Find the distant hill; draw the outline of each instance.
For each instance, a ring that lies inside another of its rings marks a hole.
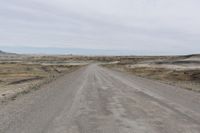
[[[0,50],[0,55],[3,56],[7,56],[12,55],[10,56],[16,55],[18,55],[14,53],[10,53]]]
[[[0,49],[0,54],[6,54],[6,52],[5,52],[1,50]]]
[[[182,56],[186,58],[196,57],[200,57],[200,54],[190,54],[192,55],[188,55]]]

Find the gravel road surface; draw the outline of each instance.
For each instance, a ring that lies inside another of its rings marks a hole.
[[[107,69],[94,64],[80,69],[64,76],[49,84],[45,85],[39,90],[31,92],[5,104],[0,104],[0,133],[200,133],[200,94],[194,92],[164,84],[155,81],[137,77],[128,74]]]

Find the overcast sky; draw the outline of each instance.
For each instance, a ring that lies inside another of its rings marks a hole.
[[[125,51],[128,50],[143,54],[153,53],[158,54],[177,54],[200,53],[200,1],[198,0],[0,0],[0,47],[9,48],[32,47],[69,48],[88,49],[121,50]]]

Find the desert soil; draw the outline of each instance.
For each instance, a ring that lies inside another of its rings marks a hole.
[[[146,79],[104,68],[94,64],[80,69],[57,79],[57,80],[49,84],[45,85],[40,89],[27,94],[5,104],[0,104],[0,132],[3,133],[200,133],[200,93],[197,93],[180,88],[157,82],[157,81]]]

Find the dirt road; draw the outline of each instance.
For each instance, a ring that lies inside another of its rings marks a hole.
[[[42,87],[41,89],[30,93],[20,97],[15,100],[5,104],[0,105],[0,133],[200,133],[200,94],[198,93],[163,84],[150,80],[137,77],[123,73],[114,71],[94,65],[88,66],[66,75],[51,83]]]

